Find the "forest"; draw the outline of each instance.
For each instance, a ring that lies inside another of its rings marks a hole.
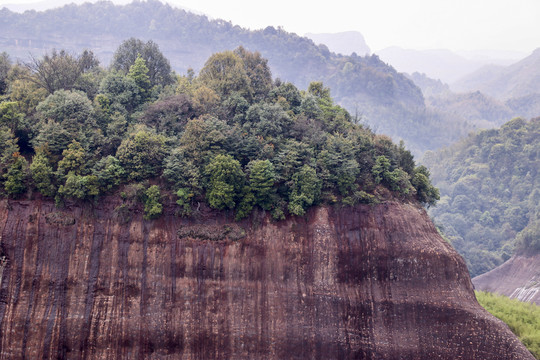
[[[403,144],[395,145],[387,136],[375,134],[333,101],[329,88],[319,81],[311,82],[306,90],[300,90],[291,83],[272,78],[268,63],[259,53],[248,51],[242,47],[213,54],[197,75],[190,69],[183,76],[172,73],[170,64],[155,42],[131,38],[122,42],[115,52],[111,65],[105,69],[90,49],[77,54],[58,49],[20,64],[13,64],[6,53],[1,55],[0,152],[0,182],[3,196],[15,198],[38,195],[53,198],[59,207],[67,201],[95,201],[104,194],[116,193],[125,200],[125,206],[143,206],[146,219],[157,218],[163,210],[162,199],[167,194],[175,194],[179,215],[189,216],[204,202],[214,209],[234,211],[237,220],[248,216],[255,207],[270,212],[276,220],[290,214],[300,216],[315,204],[340,204],[375,203],[394,198],[431,205],[440,197],[430,181],[428,168],[415,165],[413,157]]]
[[[425,156],[423,162],[431,170],[434,182],[440,189],[441,198],[436,207],[430,209],[430,214],[453,245],[465,257],[472,277],[481,274],[503,263],[515,252],[540,252],[540,184],[537,176],[540,166],[540,117],[529,121],[517,118],[506,123],[499,129],[486,130],[473,134],[452,146],[437,152],[428,152]]]

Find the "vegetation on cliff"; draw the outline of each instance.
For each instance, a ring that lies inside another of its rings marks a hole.
[[[500,295],[487,292],[476,292],[476,297],[478,301],[487,311],[507,324],[512,331],[523,343],[536,358],[540,360],[540,308],[537,304],[526,303]]]
[[[177,194],[181,213],[188,216],[198,202],[205,201],[213,208],[234,210],[238,218],[246,217],[255,206],[270,211],[276,219],[288,214],[303,215],[309,207],[322,202],[352,204],[360,202],[372,203],[393,196],[432,205],[438,198],[438,192],[429,182],[429,173],[424,166],[416,167],[412,155],[402,144],[397,147],[387,136],[375,134],[333,101],[329,89],[320,82],[312,82],[305,92],[290,83],[272,79],[266,59],[241,47],[212,55],[196,77],[192,70],[182,77],[171,73],[169,62],[153,42],[129,39],[119,46],[110,69],[102,68],[90,50],[78,56],[59,50],[23,65],[10,65],[0,107],[0,183],[5,194],[16,198],[28,190],[36,190],[60,203],[65,199],[92,200],[122,184],[143,183],[134,196],[144,203],[146,218],[154,218],[161,213],[159,185]]]
[[[434,184],[441,190],[441,200],[436,208],[429,210],[435,222],[443,228],[443,232],[451,241],[453,245],[465,258],[472,276],[481,274],[499,265],[510,257],[514,251],[540,251],[540,185],[538,174],[540,167],[540,118],[527,121],[517,118],[506,123],[499,129],[487,130],[474,134],[451,147],[438,152],[426,154],[424,162],[432,171]]]

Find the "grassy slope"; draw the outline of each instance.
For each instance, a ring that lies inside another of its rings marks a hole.
[[[479,303],[488,311],[496,317],[505,322],[509,327],[519,338],[533,355],[540,360],[540,306],[533,304],[523,302],[503,296],[485,292],[476,292],[476,296]]]

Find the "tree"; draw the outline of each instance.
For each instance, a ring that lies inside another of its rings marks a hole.
[[[28,164],[25,158],[18,153],[14,153],[12,162],[7,172],[4,176],[6,180],[4,186],[7,193],[11,195],[17,195],[25,192],[27,188],[26,185],[27,176]]]
[[[166,152],[164,136],[153,133],[148,129],[144,127],[138,127],[135,131],[122,141],[117,151],[116,156],[125,170],[129,180],[140,180],[152,177],[156,177],[160,175],[162,170],[163,162]]]
[[[159,186],[155,185],[151,185],[145,192],[144,207],[144,219],[148,220],[157,218],[161,214],[163,210],[163,206],[160,201],[161,194],[160,191]]]
[[[440,200],[439,190],[431,184],[430,179],[429,181],[430,174],[429,170],[422,164],[414,169],[414,174],[411,180],[411,184],[416,190],[416,198],[422,203],[427,205],[428,207],[436,204],[437,201]]]
[[[148,75],[151,87],[158,85],[165,86],[174,82],[171,72],[170,64],[160,50],[158,45],[151,40],[145,43],[139,39],[131,38],[122,42],[117,49],[113,57],[111,68],[127,74],[139,55],[144,60],[148,70]]]
[[[224,100],[234,92],[238,92],[242,96],[248,100],[252,98],[253,91],[250,85],[250,81],[242,60],[238,55],[231,51],[224,51],[226,52],[217,53],[211,56],[200,71],[198,79],[202,84],[215,91]]]
[[[13,154],[14,154],[19,152],[19,147],[17,143],[17,139],[11,131],[6,127],[0,127],[0,176],[3,175],[7,168],[10,166],[14,159]]]
[[[121,165],[119,160],[113,156],[110,155],[100,159],[96,164],[93,169],[92,173],[97,176],[101,191],[105,192],[119,185],[125,178],[125,170]]]
[[[57,90],[73,90],[77,81],[82,74],[93,70],[99,66],[99,62],[91,51],[85,50],[82,54],[77,56],[69,54],[64,50],[58,51],[54,48],[49,56],[48,52],[41,60],[34,57],[31,58],[30,62],[24,64],[26,68],[30,71],[31,76],[25,76],[25,79],[29,80],[46,89],[49,94],[53,94]]]
[[[265,138],[270,137],[276,138],[274,137],[284,136],[292,123],[291,119],[285,111],[277,104],[258,103],[251,106],[246,113],[246,122],[243,127],[244,129],[248,130],[252,133]]]
[[[207,198],[210,206],[221,210],[227,208],[234,208],[241,194],[245,181],[245,177],[239,162],[230,155],[217,155],[205,168]]]
[[[53,182],[54,178],[53,169],[50,163],[45,150],[42,148],[38,148],[32,160],[30,167],[30,171],[31,175],[34,185],[37,189],[42,195],[51,197],[54,196],[56,189]]]
[[[0,52],[0,96],[4,95],[7,92],[8,88],[8,74],[11,68],[11,61],[8,54],[6,52],[2,52],[1,54]]]
[[[99,92],[107,97],[113,105],[120,106],[123,112],[132,112],[136,107],[142,103],[142,98],[139,87],[133,78],[129,77],[118,71],[112,71],[107,75],[105,76],[101,82],[99,89]]]
[[[63,197],[68,197],[82,200],[86,199],[90,197],[94,197],[99,195],[99,185],[97,176],[93,175],[88,175],[84,176],[75,174],[73,172],[69,172],[66,178],[65,184],[60,186],[58,190],[58,196]]]
[[[64,176],[70,172],[75,175],[79,175],[83,172],[86,161],[86,152],[79,142],[74,139],[62,153],[63,157],[59,162],[57,171],[60,176]]]
[[[292,177],[292,182],[291,191],[289,197],[289,203],[288,208],[290,213],[296,215],[300,216],[304,215],[307,208],[317,202],[320,196],[321,190],[321,182],[318,177],[315,169],[308,165],[303,165]]]
[[[148,98],[150,94],[151,83],[148,74],[149,71],[145,61],[139,53],[133,65],[131,66],[127,75],[129,78],[133,79],[139,90],[139,93],[142,99],[141,102],[145,102]]]
[[[10,101],[0,102],[0,126],[6,126],[14,133],[21,128],[24,119],[24,115],[18,111],[18,106],[17,102]]]
[[[82,141],[82,135],[85,134],[89,139],[95,132],[97,126],[93,117],[92,118],[93,108],[92,103],[84,93],[80,91],[73,91],[59,90],[49,96],[36,107],[40,121],[38,125],[38,132],[40,133],[44,131],[43,127],[48,121],[52,121],[60,125],[64,130],[68,132],[70,137]],[[46,137],[51,134],[45,134]]]
[[[275,193],[274,184],[276,180],[276,175],[273,164],[268,160],[254,160],[249,163],[247,167],[249,171],[249,186],[254,198],[254,203],[264,209],[269,211],[273,198],[273,194]]]
[[[268,65],[268,60],[263,58],[259,52],[252,52],[248,51],[241,46],[234,50],[235,55],[236,54],[242,59],[246,73],[250,80],[250,84],[253,94],[255,100],[259,101],[265,98],[268,94],[272,87],[272,77],[270,69]]]

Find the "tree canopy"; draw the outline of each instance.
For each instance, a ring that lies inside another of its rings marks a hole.
[[[192,70],[181,77],[171,73],[169,64],[154,43],[130,39],[120,44],[111,69],[103,69],[93,62],[90,51],[78,57],[60,51],[36,60],[35,64],[63,63],[57,68],[59,79],[72,79],[52,86],[28,77],[39,77],[37,70],[21,70],[19,76],[8,77],[8,91],[0,103],[0,183],[5,196],[19,196],[31,187],[45,196],[54,197],[58,205],[67,200],[88,201],[121,187],[124,200],[139,199],[144,205],[145,217],[149,220],[160,215],[163,209],[161,202],[162,194],[176,194],[179,214],[187,216],[196,213],[202,203],[219,210],[233,211],[237,220],[247,216],[256,208],[268,211],[278,220],[288,215],[302,216],[313,206],[321,203],[338,204],[372,203],[394,198],[433,204],[439,195],[430,183],[427,169],[415,166],[411,153],[385,136],[377,135],[367,128],[354,122],[349,113],[333,101],[329,88],[319,81],[311,83],[305,92],[290,83],[272,79],[266,59],[241,47],[212,55],[197,76]],[[49,93],[30,102],[16,89],[22,80]],[[90,86],[78,86],[80,75],[91,68],[94,76]]]

